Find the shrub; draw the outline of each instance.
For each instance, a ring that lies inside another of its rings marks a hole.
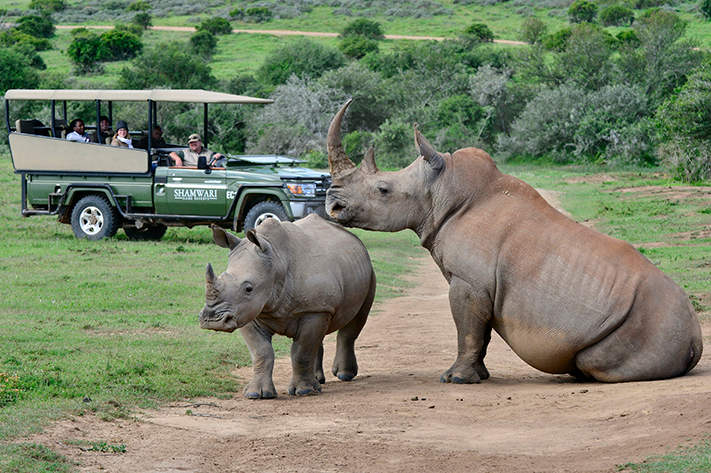
[[[363,18],[360,18],[348,23],[340,33],[340,38],[346,38],[356,36],[361,36],[373,40],[383,40],[385,37],[382,31],[380,23]]]
[[[203,20],[196,28],[199,31],[206,31],[215,36],[231,34],[232,32],[232,27],[228,20],[220,17],[213,17],[208,19]]]
[[[108,49],[99,35],[88,30],[80,34],[75,34],[73,29],[74,38],[65,52],[75,66],[78,73],[83,74],[91,72],[96,72],[101,70],[100,62],[110,57]]]
[[[139,37],[134,34],[124,30],[114,29],[109,31],[102,33],[100,37],[107,50],[107,58],[114,61],[130,59],[135,57],[141,52],[143,45]]]
[[[271,10],[267,7],[251,7],[245,9],[244,14],[244,21],[259,23],[271,21],[273,14]]]
[[[465,38],[471,38],[479,42],[492,42],[494,38],[494,34],[485,23],[473,23],[463,30],[463,34]]]
[[[598,6],[595,4],[586,0],[577,0],[568,8],[568,16],[571,23],[594,22],[597,16],[598,10]]]
[[[120,73],[119,83],[120,88],[133,89],[146,89],[159,87],[189,89],[193,88],[200,89],[208,89],[216,85],[217,81],[212,74],[211,69],[203,60],[191,54],[185,43],[173,42],[169,43],[160,43],[133,60],[131,66],[123,68]]]
[[[50,18],[47,16],[28,15],[18,19],[16,29],[20,32],[40,38],[49,38],[53,36],[55,32],[55,28]]]
[[[152,17],[149,13],[143,12],[139,12],[134,15],[133,19],[133,23],[139,26],[145,30],[152,26]]]
[[[0,76],[0,92],[3,96],[8,89],[19,88],[36,88],[39,84],[39,77],[35,68],[33,68],[27,58],[22,54],[16,50],[9,48],[0,48],[0,69],[4,71]]]
[[[525,42],[531,44],[539,44],[546,35],[548,27],[543,21],[535,17],[528,17],[523,20],[519,32],[519,37]]]
[[[191,36],[189,41],[192,51],[203,58],[210,59],[217,49],[217,39],[213,34],[206,30],[199,30]]]
[[[8,29],[10,30],[0,32],[0,44],[6,47],[9,47],[14,45],[25,44],[29,45],[36,51],[43,51],[51,49],[51,44],[49,40],[45,38],[39,38],[19,31],[15,28]]]
[[[47,12],[60,12],[65,10],[67,6],[65,0],[31,0],[29,4],[29,8],[35,10],[39,10]]]
[[[568,40],[572,34],[572,28],[563,28],[552,34],[545,37],[542,41],[542,45],[547,49],[553,51],[563,51],[567,48],[567,44]]]
[[[337,49],[324,46],[306,38],[301,38],[276,50],[266,58],[258,71],[258,77],[266,83],[274,85],[284,84],[293,75],[302,78],[318,78],[326,71],[342,67],[345,63],[345,58]]]
[[[608,32],[596,25],[588,23],[582,23],[572,28],[570,36],[567,41],[566,49],[555,56],[555,72],[562,83],[567,80],[572,81],[589,90],[596,90],[609,83],[613,77],[613,63],[609,60],[613,50],[612,45],[616,41]]]
[[[394,170],[401,169],[407,166],[414,160],[413,139],[413,130],[411,125],[400,121],[391,121],[387,120],[381,126],[380,132],[376,136],[375,140],[376,160],[379,167],[385,170]]]
[[[700,9],[704,16],[707,20],[711,19],[711,0],[701,0],[700,5]]]
[[[140,26],[135,24],[124,24],[118,23],[114,26],[114,30],[118,31],[122,31],[130,33],[140,38],[145,30]]]
[[[47,67],[41,56],[38,54],[36,49],[29,43],[24,42],[20,42],[12,46],[13,50],[23,55],[27,60],[30,66],[36,69],[41,70],[46,70]]]
[[[669,0],[634,0],[633,4],[635,9],[643,10],[648,9],[664,6],[664,5],[669,3]]]
[[[628,46],[637,47],[640,43],[638,38],[634,30],[621,30],[616,36],[618,43],[623,46]]]
[[[600,20],[603,26],[607,27],[610,26],[630,26],[634,21],[634,13],[631,9],[618,5],[612,5],[603,9],[600,14]]]
[[[379,52],[379,47],[377,41],[369,39],[364,36],[349,36],[340,41],[337,48],[348,58],[355,59],[360,59],[370,53],[375,53]]]
[[[688,81],[681,89],[678,94],[668,98],[656,111],[655,123],[661,144],[658,153],[664,165],[677,177],[687,181],[695,181],[711,178],[711,65],[706,63],[690,76]]]
[[[147,1],[143,0],[136,0],[129,4],[126,10],[130,12],[136,11],[137,12],[144,12],[151,9],[150,5]]]

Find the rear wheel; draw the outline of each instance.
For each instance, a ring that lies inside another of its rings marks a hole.
[[[162,224],[157,224],[155,225],[145,225],[140,228],[134,227],[124,227],[124,231],[129,239],[141,241],[158,241],[164,236],[167,230],[166,226]]]
[[[71,221],[72,230],[77,238],[92,240],[98,240],[111,237],[115,235],[118,229],[119,217],[117,210],[110,204],[106,198],[96,195],[89,195],[79,200],[72,210]]]
[[[249,210],[245,218],[244,227],[244,231],[252,229],[256,227],[268,218],[274,218],[279,221],[288,221],[288,216],[280,203],[271,201],[264,201],[257,204]]]

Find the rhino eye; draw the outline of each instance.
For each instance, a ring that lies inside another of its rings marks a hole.
[[[383,186],[379,186],[378,189],[381,195],[385,195],[388,194],[388,190],[387,188]]]

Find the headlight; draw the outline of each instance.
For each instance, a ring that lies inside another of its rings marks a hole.
[[[287,182],[286,185],[289,190],[294,196],[305,197],[316,197],[316,183],[305,183]]]

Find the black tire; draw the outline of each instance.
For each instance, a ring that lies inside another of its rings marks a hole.
[[[248,212],[245,218],[244,227],[244,231],[246,231],[254,228],[268,218],[274,218],[280,221],[289,221],[288,216],[280,203],[271,201],[263,201],[252,207]]]
[[[124,231],[129,239],[140,241],[158,241],[164,236],[167,230],[166,226],[162,224],[157,224],[155,225],[145,225],[139,229],[135,227],[124,227]]]
[[[79,200],[72,210],[71,221],[72,230],[77,238],[91,240],[99,240],[114,236],[118,230],[120,217],[116,209],[112,206],[106,198],[98,195],[88,195]]]

